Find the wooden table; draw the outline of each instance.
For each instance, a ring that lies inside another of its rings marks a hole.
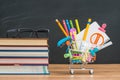
[[[69,67],[68,69],[69,65],[67,64],[51,64],[49,65],[50,75],[0,75],[0,80],[120,80],[120,64],[88,64],[87,67],[92,68],[94,68],[94,74],[92,75],[89,74],[88,71],[75,71],[74,75],[71,75],[69,72]]]

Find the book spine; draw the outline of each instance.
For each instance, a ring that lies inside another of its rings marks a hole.
[[[48,59],[49,58],[0,58],[0,64],[49,64]]]
[[[32,66],[28,65],[30,66],[0,66],[0,76],[1,74],[4,75],[2,74],[10,75],[14,75],[12,74],[17,75],[19,74],[20,75],[38,75],[43,74],[43,75],[47,74],[45,75],[50,74],[47,67],[49,66],[40,65],[38,66]]]
[[[33,47],[35,48],[29,47],[22,47],[24,48],[18,47],[10,47],[12,48],[8,47],[7,46],[7,50],[6,47],[0,47],[0,56],[1,58],[5,58],[6,56],[6,58],[10,57],[11,58],[15,58],[16,57],[18,58],[22,57],[20,58],[25,57],[23,58],[27,57],[26,58],[34,57],[32,58],[36,57],[41,58],[45,58],[46,57],[47,58],[48,57],[48,53],[49,51],[47,47]],[[18,48],[16,49],[13,48]],[[37,49],[36,50],[36,48],[37,48]],[[40,49],[39,50],[39,48],[40,48]]]

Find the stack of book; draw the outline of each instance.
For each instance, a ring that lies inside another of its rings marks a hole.
[[[48,39],[46,38],[0,38],[0,74],[49,74],[48,67],[49,61],[49,57],[48,52],[49,54],[48,43]]]

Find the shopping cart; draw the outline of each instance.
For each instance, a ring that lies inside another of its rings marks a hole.
[[[89,63],[95,62],[94,61],[94,57],[90,56],[90,55],[89,51],[83,52],[80,50],[73,48],[75,47],[75,43],[73,41],[72,43],[68,50],[68,53],[64,54],[64,57],[67,58],[69,57],[70,64],[69,65],[70,74],[74,74],[74,70],[78,70],[76,71],[81,70],[88,70],[89,72],[89,74],[93,74],[94,73],[94,69],[92,68],[85,68],[85,66]],[[79,67],[76,68],[75,65],[76,64],[80,65],[79,66]]]
[[[78,50],[69,49],[69,51],[72,56],[72,57],[69,58],[70,62],[69,66],[70,74],[74,74],[74,70],[78,70],[76,71],[81,70],[88,70],[89,72],[89,74],[93,74],[94,72],[93,68],[85,68],[85,67],[88,63],[89,62],[85,62],[81,61],[83,55],[84,57],[85,54]],[[75,64],[79,64],[81,66],[79,68],[75,68],[74,66]],[[91,62],[92,64],[92,61]]]

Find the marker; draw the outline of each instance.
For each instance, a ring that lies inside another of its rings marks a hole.
[[[79,24],[78,19],[75,19],[75,22],[78,33],[80,32],[80,28]]]
[[[87,23],[85,31],[84,30],[83,41],[85,41],[86,40],[89,28],[90,27],[91,19],[88,19],[88,23]]]
[[[69,20],[71,27],[72,28],[74,28],[72,20]]]
[[[56,21],[59,27],[65,35],[65,36],[69,36],[68,35],[65,31],[63,27],[58,19],[56,19]]]
[[[62,20],[64,27],[65,30],[68,35],[69,35],[69,34],[66,23],[65,24],[65,20]]]
[[[73,44],[74,47],[75,45],[74,49],[78,49],[77,45],[78,47],[76,40],[76,29],[75,28],[71,28],[70,31],[70,35],[74,43]]]
[[[66,22],[68,29],[69,32],[70,30],[70,25],[68,20],[67,18]]]
[[[70,31],[70,35],[73,41],[74,40],[76,39],[76,29],[75,28],[71,28]]]

